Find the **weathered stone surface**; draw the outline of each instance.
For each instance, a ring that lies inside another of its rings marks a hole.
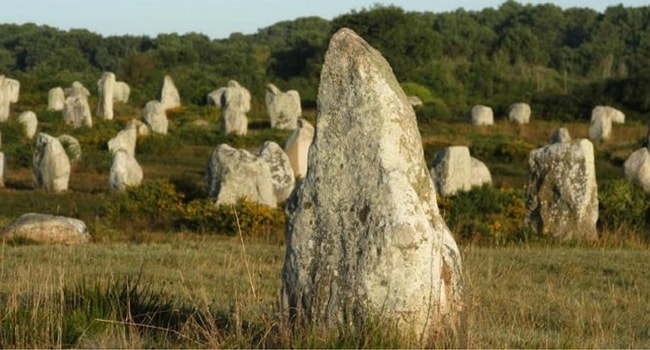
[[[624,174],[627,179],[639,185],[646,192],[650,192],[650,153],[646,147],[643,147],[632,153],[624,163]]]
[[[287,204],[287,249],[283,271],[283,304],[293,320],[301,318],[321,326],[335,328],[341,324],[360,326],[369,319],[391,320],[406,331],[413,331],[425,339],[434,331],[456,321],[461,307],[462,287],[460,253],[439,212],[434,186],[426,169],[421,140],[414,112],[387,62],[379,53],[349,29],[341,29],[331,39],[322,69],[319,89],[316,134],[309,156],[309,170],[306,177],[293,193]]]
[[[73,96],[80,95],[86,98],[87,99],[90,95],[90,93],[86,87],[81,83],[77,81],[74,81],[71,85],[70,87],[64,89],[64,94],[66,98]]]
[[[250,109],[250,102],[251,96],[248,90],[240,86],[238,82],[231,80],[222,95],[221,101],[222,111],[221,130],[223,134],[247,135],[248,120],[246,114]]]
[[[612,120],[608,110],[602,106],[598,106],[592,110],[591,121],[589,132],[589,138],[593,141],[604,141],[610,138],[611,134],[612,126]]]
[[[143,110],[143,118],[144,122],[148,125],[152,132],[166,135],[168,130],[168,121],[165,110],[163,104],[155,100],[153,100],[148,102],[145,106]]]
[[[92,127],[92,117],[87,97],[82,94],[75,94],[66,98],[64,105],[63,113],[64,121],[75,128],[84,127]]]
[[[3,122],[9,119],[10,113],[10,107],[11,103],[17,103],[19,96],[20,85],[19,81],[13,79],[7,78],[3,75],[0,75],[0,122]]]
[[[47,111],[59,111],[63,110],[65,101],[65,95],[62,87],[56,87],[49,90],[48,95],[48,102]]]
[[[113,107],[114,93],[115,85],[116,81],[115,74],[110,72],[104,72],[101,78],[97,83],[98,93],[98,101],[96,113],[96,116],[102,119],[107,120],[112,120],[114,116]]]
[[[141,184],[143,177],[143,172],[141,167],[133,155],[128,154],[126,150],[120,148],[113,152],[113,162],[110,170],[109,179],[109,189],[112,191],[121,191],[129,187],[135,187]]]
[[[67,155],[63,147],[58,139],[44,133],[39,133],[36,139],[36,147],[33,158],[33,173],[36,187],[41,188],[47,191],[56,192],[66,191],[68,187],[68,183],[70,174],[70,163]]]
[[[35,136],[38,124],[37,116],[34,112],[30,111],[25,111],[18,116],[17,120],[24,126],[25,136],[30,139],[31,139]]]
[[[277,202],[283,202],[288,198],[295,186],[295,177],[290,162],[289,158],[281,147],[276,142],[266,141],[261,148],[258,155],[268,164],[271,174],[271,179],[275,196]]]
[[[418,107],[423,106],[423,101],[417,96],[412,95],[407,97],[410,105],[413,107]]]
[[[0,151],[0,188],[4,188],[5,184],[5,179],[6,175],[7,167],[6,157],[5,157],[3,152]]]
[[[71,163],[76,163],[80,161],[82,155],[81,146],[79,142],[76,138],[72,136],[67,134],[63,134],[58,137],[58,139],[61,144],[66,152]]]
[[[567,128],[562,127],[557,129],[556,129],[551,138],[551,143],[558,143],[569,142],[572,140],[568,130]]]
[[[530,105],[526,103],[516,103],[509,106],[509,121],[514,122],[518,124],[529,124],[530,121],[531,111]]]
[[[236,149],[224,144],[219,144],[212,152],[206,166],[206,180],[208,191],[208,196],[216,198],[216,204],[235,204],[239,198],[244,197],[251,201],[266,205],[273,208],[277,206],[269,165],[261,158],[245,150]]]
[[[160,102],[162,106],[163,110],[179,107],[181,106],[181,102],[179,93],[171,77],[167,75],[164,78],[164,79],[160,94]]]
[[[116,81],[113,87],[113,101],[116,102],[124,103],[128,103],[128,102],[130,95],[130,89],[129,85],[125,82],[121,81]]]
[[[271,127],[277,129],[285,129],[294,130],[298,119],[302,113],[300,96],[296,90],[290,90],[286,92],[283,92],[274,85],[269,83],[266,88],[266,99],[265,97],[266,106],[270,119]]]
[[[137,133],[137,137],[143,137],[148,135],[150,130],[149,126],[145,123],[138,119],[131,119],[126,125],[125,129],[129,129],[131,128],[135,129]]]
[[[284,149],[289,158],[294,174],[298,178],[302,178],[307,174],[309,148],[312,143],[314,135],[314,128],[307,120],[300,118],[297,123],[297,128],[287,140]]]
[[[137,140],[137,129],[128,127],[120,131],[116,136],[115,136],[108,141],[108,146],[109,152],[114,153],[119,150],[123,150],[127,152],[131,157],[135,156],[135,152]]]
[[[24,214],[7,226],[0,230],[0,238],[10,240],[20,238],[40,243],[57,244],[79,244],[88,243],[91,238],[85,223],[80,220],[68,217],[34,213]]]
[[[217,106],[215,107],[221,108],[223,107],[221,103],[223,94],[225,92],[226,88],[227,87],[221,87],[209,93],[206,97],[206,101],[208,105]]]
[[[598,195],[595,170],[593,146],[591,142],[585,139],[568,142],[551,144],[531,151],[529,157],[530,175],[527,190],[527,210],[526,223],[536,232],[541,235],[554,237],[563,240],[593,240],[597,239],[596,223],[598,218]]]
[[[490,171],[488,167],[481,161],[471,156],[470,163],[470,176],[468,180],[470,187],[478,187],[482,186],[486,184],[492,184],[492,180]]]
[[[623,124],[625,123],[625,114],[621,111],[612,107],[608,106],[596,106],[592,111],[592,119],[594,115],[603,115],[610,119],[612,123],[616,123]]]
[[[471,124],[476,125],[493,125],[494,123],[493,111],[491,107],[480,105],[475,105],[470,112],[470,118]]]
[[[450,196],[455,194],[459,191],[465,191],[471,188],[470,182],[472,165],[469,148],[465,146],[451,146],[440,150],[434,155],[433,166],[436,175],[435,182],[437,193],[443,196]]]

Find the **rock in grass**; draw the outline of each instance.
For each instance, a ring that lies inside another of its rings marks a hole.
[[[128,153],[125,149],[120,148],[113,152],[113,162],[110,170],[109,179],[109,189],[112,191],[122,191],[129,187],[136,187],[141,184],[143,177],[143,170],[133,155]]]
[[[645,146],[632,153],[624,163],[624,174],[627,179],[639,185],[646,192],[650,192],[650,151]]]
[[[598,218],[598,193],[595,170],[593,144],[585,138],[568,142],[551,144],[531,151],[529,157],[530,176],[527,188],[527,209],[526,224],[540,235],[557,238],[561,240],[593,240],[597,239],[596,223]]]
[[[261,158],[245,150],[236,149],[225,144],[219,144],[212,152],[206,166],[206,180],[208,191],[208,196],[216,198],[216,204],[236,204],[239,199],[244,197],[253,202],[259,203],[273,208],[277,207],[269,164]]]
[[[266,99],[265,97],[266,106],[270,119],[271,127],[277,129],[283,129],[294,130],[298,119],[302,113],[300,95],[296,90],[291,90],[283,92],[273,84],[269,83],[266,88]]]
[[[471,108],[470,114],[470,120],[471,124],[480,126],[483,125],[489,126],[494,124],[494,119],[493,112],[492,108],[487,106],[481,105],[476,105]]]
[[[364,322],[372,320],[389,320],[406,332],[414,332],[424,340],[434,331],[456,322],[461,305],[462,288],[460,255],[457,246],[438,209],[435,189],[427,170],[415,114],[388,63],[380,53],[349,29],[341,29],[331,38],[320,78],[316,132],[309,154],[309,169],[306,177],[293,193],[287,204],[287,247],[283,273],[283,305],[293,322],[301,320],[332,329],[342,326],[363,327]]]
[[[51,192],[58,192],[67,191],[70,173],[70,161],[60,141],[56,138],[44,133],[39,133],[36,139],[36,145],[33,160],[33,173],[35,181],[35,186]]]
[[[10,240],[22,239],[39,243],[62,244],[81,244],[89,242],[91,237],[84,222],[73,218],[43,214],[33,213],[28,213],[23,215],[7,226],[0,231],[0,238]]]
[[[289,158],[294,174],[298,178],[303,178],[307,172],[309,147],[312,143],[314,134],[314,127],[309,122],[301,118],[297,122],[297,127],[287,140],[284,149]]]
[[[514,122],[518,124],[530,124],[531,109],[529,104],[525,103],[516,103],[509,106],[509,121]]]

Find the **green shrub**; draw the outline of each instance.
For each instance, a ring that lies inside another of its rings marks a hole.
[[[626,228],[641,234],[650,239],[650,194],[642,191],[639,187],[624,179],[605,181],[599,184],[599,226],[604,229],[611,229]]]
[[[438,204],[448,226],[456,236],[462,240],[468,240],[492,243],[501,243],[519,240],[525,237],[527,230],[524,223],[526,209],[523,191],[517,191],[510,189],[497,189],[487,185],[480,187],[475,187],[468,191],[458,192],[455,196],[445,197],[438,197]]]
[[[32,141],[25,136],[24,126],[20,123],[14,120],[8,120],[0,124],[0,134],[2,143],[0,145],[0,152],[3,152],[10,168],[31,167],[32,163],[33,152]]]
[[[400,84],[402,88],[407,96],[416,96],[420,98],[424,104],[428,104],[434,101],[434,98],[430,90],[425,86],[412,82],[406,82],[401,84]]]
[[[170,151],[180,149],[182,145],[181,141],[173,135],[166,135],[151,133],[145,137],[141,137],[137,139],[137,150],[138,154],[143,155],[151,154],[156,155],[163,155],[169,153]]]

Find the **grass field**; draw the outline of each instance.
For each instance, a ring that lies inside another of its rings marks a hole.
[[[115,122],[97,122],[94,130],[68,130],[55,115],[45,114],[39,128],[56,136],[65,132],[81,139],[83,153],[82,162],[73,166],[69,192],[53,194],[33,189],[30,162],[31,142],[11,133],[11,123],[0,124],[9,165],[5,188],[0,189],[0,227],[24,213],[37,212],[78,217],[86,222],[94,239],[91,244],[77,247],[1,243],[0,260],[0,348],[97,347],[125,348],[142,347],[172,348],[261,347],[415,347],[417,343],[388,328],[370,327],[362,334],[320,334],[316,331],[292,335],[278,317],[276,305],[281,283],[280,271],[284,257],[281,222],[271,236],[252,232],[222,232],[218,226],[204,235],[173,225],[166,212],[144,215],[144,210],[120,217],[109,210],[122,196],[108,192],[108,171],[110,163],[105,144],[129,119],[140,114],[134,107],[117,106]],[[615,225],[605,225],[599,241],[590,245],[564,244],[542,240],[488,244],[460,238],[466,285],[466,311],[464,327],[453,339],[441,340],[440,346],[468,348],[573,348],[650,347],[650,253],[647,240],[650,233]],[[136,157],[144,169],[145,181],[164,179],[174,184],[185,202],[202,196],[204,185],[203,168],[213,147],[222,142],[255,151],[267,139],[283,145],[290,132],[269,130],[265,118],[253,116],[248,137],[223,136],[218,133],[218,112],[206,107],[187,107],[170,112],[170,136],[139,139]],[[460,120],[420,122],[426,161],[430,164],[437,149],[450,145],[465,145],[491,169],[495,188],[521,192],[528,177],[527,151],[547,143],[553,131],[561,125],[568,128],[573,138],[587,137],[588,126],[585,122],[564,123],[536,120],[529,125],[517,126],[500,119],[494,127],[473,127]],[[622,163],[631,152],[639,148],[646,131],[646,121],[633,121],[614,127],[612,140],[595,146],[598,184],[622,178]],[[191,127],[190,123],[200,117],[212,123],[208,128]],[[497,213],[496,221],[524,219]],[[315,111],[306,111],[306,117],[313,122]]]

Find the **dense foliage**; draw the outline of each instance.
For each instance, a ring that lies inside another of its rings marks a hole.
[[[321,64],[330,34],[343,26],[352,28],[386,56],[400,81],[417,84],[429,90],[424,92],[437,114],[459,116],[475,103],[492,105],[500,116],[511,102],[526,101],[532,104],[537,117],[568,120],[584,118],[594,104],[605,103],[621,107],[633,118],[650,110],[650,6],[633,8],[620,6],[608,7],[603,14],[587,8],[563,9],[552,4],[526,5],[507,0],[497,9],[489,8],[479,11],[458,10],[444,13],[408,12],[393,6],[376,6],[342,15],[330,21],[317,17],[308,17],[276,23],[251,35],[234,33],[227,39],[213,40],[200,33],[178,34],[174,33],[160,34],[154,38],[143,36],[103,36],[81,29],[63,31],[49,26],[0,24],[0,73],[21,80],[23,93],[34,94],[32,101],[45,103],[47,89],[56,86],[67,86],[76,79],[93,89],[101,71],[112,71],[133,87],[132,100],[143,104],[155,96],[164,74],[171,74],[186,104],[204,104],[206,94],[234,78],[247,87],[261,103],[265,84],[272,81],[282,89],[292,88],[301,91],[304,106],[314,106]]]

